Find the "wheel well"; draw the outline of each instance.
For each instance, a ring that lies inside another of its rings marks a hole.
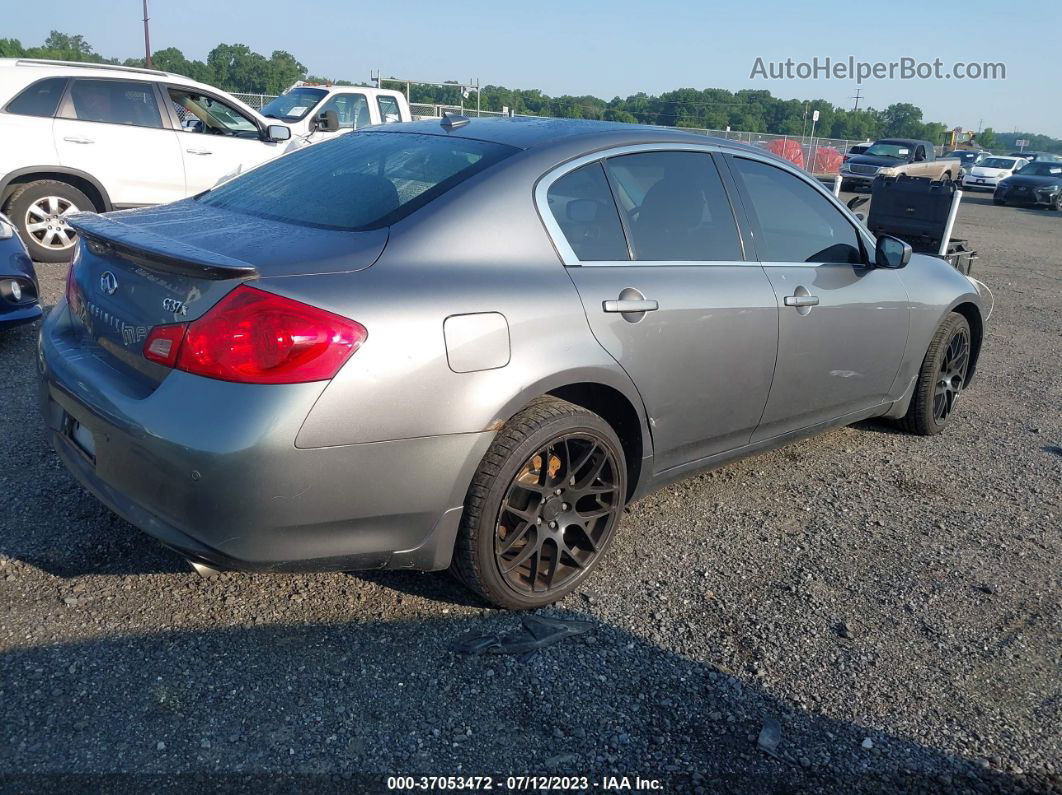
[[[599,415],[613,428],[620,440],[626,460],[628,475],[627,499],[633,494],[639,480],[643,450],[641,421],[637,412],[627,397],[614,388],[599,383],[577,383],[551,390],[549,394],[583,407]]]
[[[97,212],[103,212],[108,209],[107,202],[99,189],[92,181],[74,174],[43,171],[17,175],[6,185],[0,198],[0,208],[5,207],[8,201],[14,192],[24,185],[41,180],[52,180],[66,183],[83,192],[92,201]]]
[[[971,355],[966,380],[966,386],[970,383],[974,376],[983,338],[983,321],[979,310],[975,304],[968,302],[956,306],[952,311],[960,314],[965,317],[971,328]]]

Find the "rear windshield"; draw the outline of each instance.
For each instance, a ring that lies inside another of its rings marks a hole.
[[[1016,160],[1009,158],[990,157],[982,161],[979,165],[986,168],[1009,169],[1014,167]]]
[[[263,218],[310,227],[347,231],[367,230],[392,224],[476,173],[518,151],[511,146],[466,139],[410,133],[376,133],[364,131],[342,135],[330,141],[306,147],[270,162],[195,198],[204,204]]]

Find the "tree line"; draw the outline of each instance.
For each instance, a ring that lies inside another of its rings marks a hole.
[[[820,113],[814,129],[817,137],[865,140],[886,137],[917,138],[943,144],[949,124],[924,120],[922,109],[910,103],[895,103],[881,110],[870,108],[849,111],[822,99],[786,100],[774,97],[767,91],[682,88],[656,95],[641,93],[606,100],[593,96],[550,96],[537,89],[513,89],[489,84],[481,88],[480,108],[498,112],[507,107],[515,113],[721,130],[726,129],[797,136],[811,134],[813,110]],[[152,53],[152,66],[233,92],[279,94],[299,80],[346,85],[365,85],[347,80],[309,75],[306,67],[290,53],[276,49],[268,57],[243,44],[220,44],[210,51],[205,61],[187,59],[177,47],[165,48]],[[27,57],[144,66],[144,58],[104,58],[81,36],[52,31],[42,46],[25,48],[17,39],[0,39],[0,57]],[[418,104],[475,105],[476,95],[456,81],[442,85],[413,84],[410,88],[410,101]],[[1034,133],[1003,133],[987,128],[976,139],[983,148],[1014,149],[1016,139],[1029,139],[1028,149],[1062,152],[1062,140]],[[405,82],[382,80],[385,87],[405,89]]]

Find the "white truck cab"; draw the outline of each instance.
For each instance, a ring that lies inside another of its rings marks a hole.
[[[372,125],[411,121],[412,117],[407,100],[402,92],[362,86],[347,86],[320,84],[298,81],[285,92],[264,106],[260,111],[263,116],[291,127],[293,135],[309,143],[315,143],[333,136]]]

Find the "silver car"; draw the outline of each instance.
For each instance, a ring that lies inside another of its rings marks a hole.
[[[809,176],[759,149],[673,130],[582,121],[448,119],[374,128],[294,152],[198,196],[166,206],[74,218],[80,236],[64,300],[49,314],[40,337],[41,405],[56,451],[79,481],[113,510],[206,571],[223,568],[257,570],[450,569],[492,604],[528,609],[559,599],[582,583],[610,545],[625,504],[670,481],[819,431],[873,417],[891,417],[916,434],[935,434],[945,427],[976,366],[986,313],[976,285],[938,258],[916,255],[896,238],[872,238],[849,211]]]

